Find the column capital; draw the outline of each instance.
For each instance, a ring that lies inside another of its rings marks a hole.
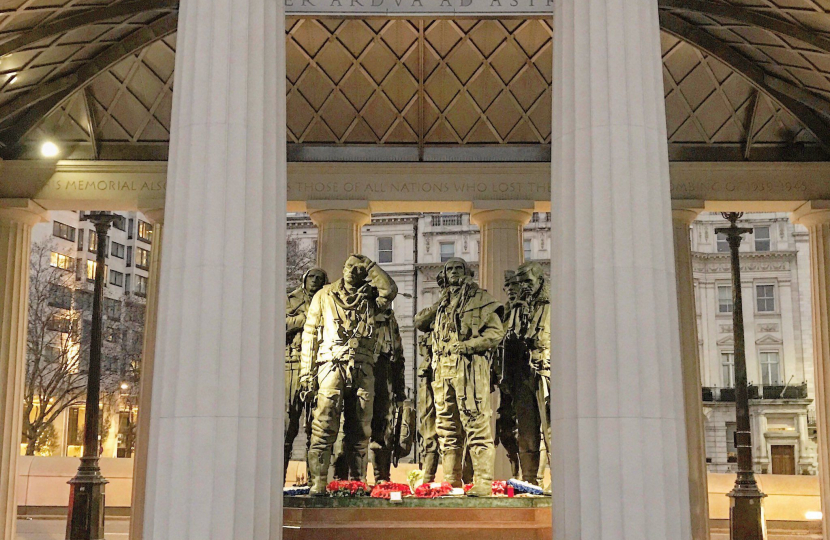
[[[672,221],[679,222],[689,225],[704,211],[705,205],[705,201],[695,200],[672,200]]]
[[[790,218],[793,223],[803,225],[808,227],[826,224],[830,223],[830,201],[826,200],[816,200],[807,202],[792,212]]]
[[[164,211],[164,207],[160,208],[141,208],[138,210],[151,220],[154,224],[158,224],[163,225],[165,216]]]
[[[309,201],[306,206],[306,211],[313,222],[318,226],[336,222],[345,222],[363,226],[367,224],[371,221],[371,210],[367,202],[359,201],[326,201]]]
[[[474,224],[480,227],[493,222],[502,221],[513,222],[524,225],[530,222],[534,211],[534,205],[532,201],[474,201],[470,215],[470,221]]]
[[[0,200],[0,220],[5,220],[18,222],[33,226],[48,219],[48,211],[30,199],[5,198]]]

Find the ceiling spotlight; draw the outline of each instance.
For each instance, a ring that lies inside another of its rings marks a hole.
[[[120,386],[122,390],[127,390],[129,388],[129,384],[128,384],[125,382],[120,385]]]
[[[60,152],[59,147],[54,143],[50,141],[47,141],[42,144],[41,149],[41,153],[43,157],[49,158],[53,158],[57,156]]]

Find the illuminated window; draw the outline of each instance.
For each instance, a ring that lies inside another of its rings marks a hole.
[[[378,239],[378,263],[391,263],[393,260],[393,237],[383,237]]]
[[[53,224],[53,235],[60,238],[74,242],[75,240],[76,229],[74,227],[55,221]]]
[[[732,422],[726,422],[726,438],[727,462],[737,462],[737,451],[735,441],[735,436],[737,429],[736,423]]]
[[[137,238],[147,243],[152,243],[152,238],[153,226],[150,224],[142,220],[138,220],[138,227]]]
[[[57,268],[64,270],[70,271],[74,269],[74,258],[64,254],[56,252],[51,252],[51,266]]]
[[[150,255],[150,251],[142,248],[136,247],[135,256],[135,263],[136,267],[147,270],[149,269]]]
[[[95,275],[97,267],[97,262],[92,260],[87,260],[87,278],[90,282],[95,280]],[[104,273],[104,280],[106,284],[108,266],[105,264]]]

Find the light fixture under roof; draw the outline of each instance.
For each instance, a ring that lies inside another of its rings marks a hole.
[[[59,148],[54,142],[50,141],[45,141],[41,147],[41,153],[43,157],[49,158],[53,158],[58,156],[60,152]]]

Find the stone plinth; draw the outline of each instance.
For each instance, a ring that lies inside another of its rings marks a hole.
[[[289,497],[285,498],[283,540],[364,540],[368,538],[406,540],[500,540],[508,539],[551,540],[551,505],[549,497],[515,498],[496,497],[475,499],[462,497],[458,498],[425,499],[405,498],[399,506],[379,499]]]

